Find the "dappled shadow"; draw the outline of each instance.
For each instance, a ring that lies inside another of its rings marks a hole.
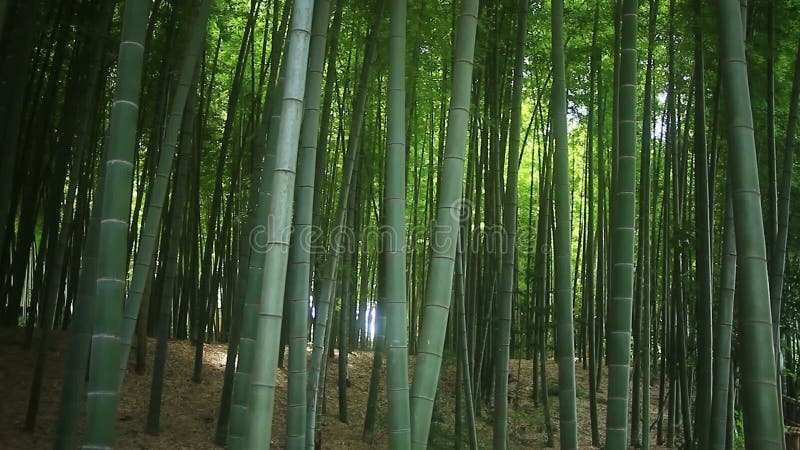
[[[129,370],[122,392],[117,423],[117,449],[141,450],[216,449],[214,441],[227,347],[222,344],[205,345],[203,380],[198,384],[191,382],[195,348],[187,341],[170,341],[165,375],[160,436],[150,436],[144,433],[149,398],[154,340],[150,338],[147,370],[142,375]],[[33,350],[24,350],[22,345],[24,330],[16,328],[0,328],[0,449],[42,449],[53,448],[68,336],[59,330],[54,333],[44,381],[39,416],[34,434],[22,431],[38,341],[34,341]],[[382,372],[374,442],[370,446],[361,440],[373,358],[372,351],[356,351],[349,354],[348,424],[338,421],[338,354],[329,360],[326,391],[327,409],[321,420],[324,449],[354,449],[387,448],[386,419],[385,364]],[[510,448],[544,448],[544,425],[542,408],[533,406],[532,365],[530,360],[511,360],[509,428]],[[439,399],[440,417],[434,425],[429,449],[453,448],[455,419],[455,366],[451,360],[443,366]],[[588,410],[587,373],[578,363],[576,368],[577,394],[581,448],[591,448]],[[285,434],[286,388],[287,380],[285,369],[279,369],[277,378],[279,387],[276,398],[272,448],[282,448]],[[558,448],[558,426],[557,365],[549,359],[548,366],[555,445]],[[485,406],[477,423],[481,448],[491,448],[492,414],[491,406]],[[605,370],[598,397],[601,440],[605,431]],[[656,419],[658,390],[654,384],[651,391],[651,418]],[[412,378],[415,358],[411,357],[409,362]]]
[[[225,346],[209,345],[205,347],[203,381],[198,385],[191,381],[195,348],[187,341],[170,341],[165,374],[160,436],[150,436],[144,433],[152,373],[152,358],[155,340],[149,339],[148,367],[142,375],[129,370],[122,390],[117,423],[117,449],[217,449],[213,442],[225,361]],[[0,329],[0,423],[0,447],[15,449],[34,449],[51,448],[54,441],[67,350],[68,334],[61,331],[55,331],[48,357],[37,424],[33,433],[26,433],[22,430],[38,343],[37,338],[31,350],[22,349],[23,330],[15,328]]]

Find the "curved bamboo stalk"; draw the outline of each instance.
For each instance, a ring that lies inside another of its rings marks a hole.
[[[204,0],[200,5],[186,47],[178,82],[173,98],[159,157],[159,161],[148,198],[148,209],[145,217],[133,272],[133,278],[129,295],[125,304],[121,338],[121,345],[119,367],[119,384],[121,387],[127,370],[128,360],[133,335],[136,329],[137,320],[144,293],[152,276],[156,249],[163,216],[163,207],[166,200],[170,176],[183,120],[183,116],[190,90],[204,46],[211,5],[210,0]]]
[[[146,427],[146,433],[153,435],[158,435],[160,431],[160,417],[163,388],[163,380],[166,366],[167,344],[171,325],[172,305],[175,294],[175,281],[177,270],[178,253],[184,229],[184,216],[186,204],[186,193],[190,181],[189,176],[189,170],[195,157],[195,143],[193,139],[194,133],[195,111],[194,100],[196,87],[193,83],[187,102],[186,112],[184,116],[181,149],[174,185],[175,185],[170,208],[171,221],[167,237],[169,241],[166,252],[165,262],[164,283],[162,287],[157,336],[156,348],[154,358]]]
[[[307,399],[309,403],[306,418],[306,448],[313,448],[316,425],[317,404],[319,399],[321,374],[324,374],[324,354],[328,348],[326,337],[329,333],[328,325],[330,305],[334,298],[338,261],[341,254],[348,199],[356,158],[360,150],[360,137],[363,126],[369,80],[377,43],[377,34],[380,20],[383,14],[385,0],[378,0],[373,15],[354,105],[349,138],[342,171],[342,181],[340,186],[335,220],[327,257],[324,267],[315,282],[320,284],[320,295],[317,301],[313,331],[313,348],[310,366]]]
[[[411,393],[412,448],[421,449],[427,448],[433,406],[440,374],[443,347],[450,302],[457,238],[465,154],[469,116],[475,40],[478,18],[478,0],[463,0],[458,19],[454,57],[452,86],[445,152],[442,162],[441,179],[443,183],[440,188],[436,216],[436,226],[431,239],[431,256],[422,325],[418,341],[417,362]]]

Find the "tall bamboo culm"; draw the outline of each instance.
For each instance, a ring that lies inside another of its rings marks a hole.
[[[408,353],[406,283],[406,179],[405,68],[406,26],[407,0],[389,0],[390,21],[389,68],[387,108],[388,132],[386,150],[386,179],[384,200],[386,219],[386,228],[383,234],[383,242],[385,246],[386,320],[385,346],[387,355],[387,380],[389,445],[391,449],[409,449],[411,445],[411,434],[408,371]]]
[[[738,267],[741,278],[736,297],[742,300],[738,306],[740,330],[741,379],[745,443],[747,448],[770,450],[783,448],[782,420],[777,389],[764,229],[748,79],[740,4],[735,0],[722,0],[716,5],[720,35],[720,59],[724,99],[727,105],[726,134],[729,148],[728,171],[732,192]]]
[[[620,77],[619,82],[619,148],[614,166],[611,206],[611,273],[607,320],[608,331],[607,335],[608,395],[606,446],[608,450],[627,450],[628,424],[628,386],[630,367],[630,349],[633,301],[636,169],[637,93],[637,64],[638,0],[622,0]]]
[[[322,80],[322,75],[325,59],[325,47],[330,15],[330,0],[317,0],[314,6],[306,86],[304,112],[300,140],[300,152],[298,158],[298,174],[295,183],[296,208],[294,218],[294,228],[289,257],[290,270],[287,279],[287,303],[290,307],[288,324],[289,340],[287,430],[287,448],[301,450],[306,446],[307,376],[308,310],[311,269],[312,222],[317,152]]]
[[[144,294],[153,274],[154,259],[164,213],[163,208],[166,199],[170,175],[181,129],[183,115],[193,80],[204,45],[207,25],[211,7],[211,0],[203,0],[198,9],[189,40],[186,46],[179,77],[172,101],[159,156],[159,160],[156,172],[151,184],[147,211],[136,256],[131,290],[125,305],[121,340],[119,384],[122,385],[127,370],[128,360],[133,335],[136,329],[137,319]]]
[[[119,48],[116,89],[111,110],[109,137],[99,228],[97,264],[96,300],[93,309],[93,325],[87,394],[86,430],[83,449],[111,448],[114,444],[119,393],[118,367],[120,352],[120,338],[127,264],[126,254],[133,173],[133,161],[136,139],[145,39],[151,2],[147,0],[130,0],[125,2],[122,18],[121,44]]]
[[[427,448],[434,402],[440,374],[446,327],[449,311],[463,187],[465,152],[467,143],[475,41],[478,18],[478,0],[463,0],[457,22],[451,96],[445,150],[442,162],[441,184],[436,214],[436,227],[431,244],[431,255],[422,324],[418,339],[417,360],[411,394],[412,448],[419,449]]]
[[[571,267],[571,256],[572,240],[569,153],[567,122],[567,104],[566,71],[564,33],[564,0],[553,0],[551,14],[553,81],[551,110],[552,114],[552,128],[554,136],[553,187],[552,191],[555,203],[554,258],[555,286],[556,358],[558,364],[559,398],[560,447],[564,449],[578,449],[574,340],[572,278]]]
[[[248,426],[244,448],[265,448],[270,445],[272,426],[274,399],[277,386],[277,365],[287,273],[299,138],[303,112],[314,0],[297,0],[294,4],[287,52],[284,63],[286,75],[282,99],[277,141],[274,173],[272,177],[272,196],[266,228],[267,237],[261,294],[257,315],[255,353],[249,391]]]

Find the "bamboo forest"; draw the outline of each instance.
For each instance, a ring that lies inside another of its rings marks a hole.
[[[800,182],[793,179],[800,103],[800,2],[778,0],[0,0],[0,449],[498,449],[580,449],[800,450],[800,208],[791,206]]]

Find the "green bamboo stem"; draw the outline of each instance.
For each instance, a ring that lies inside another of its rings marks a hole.
[[[385,281],[384,256],[379,253],[378,271],[377,303],[375,307],[375,337],[373,343],[373,360],[367,402],[364,427],[362,435],[362,439],[368,444],[372,444],[374,439],[375,425],[377,421],[378,397],[380,386],[380,381],[385,351],[385,332],[386,328],[385,301]]]
[[[713,302],[712,289],[713,282],[711,248],[711,235],[713,228],[713,218],[710,214],[708,153],[706,143],[706,122],[703,39],[702,26],[699,19],[703,17],[701,0],[695,0],[695,65],[694,69],[695,99],[694,131],[695,195],[696,248],[697,254],[697,296],[695,312],[697,331],[697,363],[696,389],[697,395],[694,414],[695,424],[694,428],[696,448],[703,449],[708,448],[711,410],[712,406],[713,377],[712,372],[712,306]]]
[[[297,179],[295,185],[296,208],[294,220],[294,235],[290,248],[290,269],[287,280],[287,299],[289,307],[289,346],[287,424],[287,448],[301,450],[306,446],[307,372],[307,363],[309,284],[311,273],[311,260],[313,200],[315,185],[316,161],[323,67],[325,60],[325,46],[330,14],[330,0],[316,0],[312,23],[303,123],[301,132]]]
[[[611,219],[611,264],[610,293],[608,305],[608,376],[609,380],[607,417],[606,448],[610,450],[622,450],[627,448],[628,426],[628,388],[630,357],[631,321],[633,298],[633,273],[635,222],[637,93],[637,63],[638,0],[622,0],[621,49],[619,89],[619,149],[615,163]]]
[[[455,277],[455,294],[457,302],[458,318],[457,333],[459,334],[458,355],[458,363],[462,366],[463,380],[463,389],[465,396],[467,423],[469,434],[469,444],[471,450],[478,450],[477,430],[474,411],[474,398],[472,389],[471,372],[469,357],[468,338],[467,329],[465,295],[463,252],[465,235],[466,228],[462,227],[460,238],[461,242],[456,254]]]
[[[555,205],[554,257],[555,273],[555,284],[556,358],[558,364],[559,398],[560,446],[565,449],[578,449],[574,347],[573,302],[571,263],[572,232],[571,217],[569,153],[567,122],[567,98],[564,39],[564,4],[562,0],[553,0],[551,13],[553,78],[552,97],[552,123],[555,142],[553,169],[553,190]]]
[[[478,0],[463,0],[457,21],[457,35],[454,52],[452,87],[445,152],[442,162],[441,183],[436,215],[436,228],[431,240],[431,259],[423,313],[423,320],[418,341],[416,369],[411,392],[412,448],[423,449],[427,447],[434,401],[437,389],[444,345],[444,337],[450,304],[460,207],[469,114],[476,30],[478,18]]]
[[[658,0],[649,0],[649,19],[647,59],[643,105],[642,141],[640,208],[640,216],[639,251],[642,252],[640,272],[641,276],[641,286],[642,330],[641,362],[643,385],[641,427],[641,437],[640,444],[644,450],[650,450],[650,398],[651,376],[651,316],[652,304],[651,291],[656,285],[651,274],[652,250],[650,217],[651,203],[651,146],[653,106],[653,88],[654,50],[657,17],[658,11]],[[635,444],[638,436],[633,436],[632,439]],[[634,416],[632,420],[638,419]]]
[[[78,426],[80,419],[80,409],[83,401],[85,389],[85,375],[89,357],[92,331],[92,313],[94,309],[95,288],[97,276],[97,267],[96,263],[98,250],[99,207],[102,203],[106,164],[105,156],[100,165],[100,171],[94,201],[90,215],[87,238],[84,247],[77,294],[70,332],[68,353],[60,406],[56,441],[53,447],[57,450],[74,450],[78,435]]]
[[[170,176],[190,89],[192,84],[204,46],[208,19],[210,14],[211,4],[210,0],[203,0],[198,9],[186,48],[179,77],[172,101],[162,142],[157,169],[151,184],[147,211],[142,228],[141,237],[134,266],[130,292],[124,308],[124,315],[122,328],[119,370],[119,384],[121,387],[126,373],[132,339],[135,331],[143,296],[152,276],[156,249],[160,232],[164,206],[166,200]]]
[[[228,447],[232,450],[243,449],[247,427],[248,395],[253,364],[256,333],[256,319],[260,292],[262,288],[265,259],[264,249],[265,239],[263,225],[268,220],[272,197],[272,181],[274,173],[278,123],[281,114],[276,101],[269,115],[273,125],[265,143],[266,147],[265,157],[262,163],[262,174],[252,221],[255,225],[249,232],[249,244],[253,248],[248,269],[247,282],[243,301],[238,363],[236,369],[232,394],[228,438]],[[278,92],[282,92],[282,84],[280,81],[276,88]]]
[[[164,283],[162,287],[157,335],[157,342],[154,357],[151,386],[147,417],[146,432],[152,435],[158,435],[160,430],[160,417],[168,341],[171,326],[172,305],[175,294],[175,281],[177,270],[178,252],[184,228],[183,221],[186,202],[186,193],[189,181],[189,170],[194,156],[193,141],[195,115],[194,104],[188,103],[183,120],[183,138],[177,171],[174,182],[175,186],[170,209],[171,223],[169,230],[167,250],[165,262]],[[194,90],[186,100],[194,103]]]
[[[383,236],[385,248],[386,288],[386,331],[388,419],[389,447],[395,450],[409,449],[411,445],[411,432],[408,369],[407,305],[406,292],[406,153],[405,94],[406,16],[407,0],[389,0],[391,27],[389,46],[389,67],[387,109],[388,132],[386,148],[386,178],[384,204],[386,209],[386,228]]]
[[[98,247],[96,297],[103,300],[94,303],[91,359],[89,370],[86,428],[83,449],[111,448],[114,443],[119,392],[118,365],[120,354],[120,336],[127,261],[124,255],[127,245],[133,163],[143,64],[145,36],[151,2],[147,0],[130,0],[125,3],[122,19],[121,41],[118,59],[116,91],[111,112],[108,154],[98,237]]]
[[[308,407],[306,417],[306,448],[313,448],[316,425],[317,406],[319,401],[320,383],[324,378],[324,358],[327,348],[326,336],[329,332],[330,307],[336,287],[336,276],[343,245],[343,238],[347,207],[356,159],[360,151],[360,143],[366,105],[368,84],[377,46],[377,33],[386,0],[377,0],[375,7],[355,98],[349,138],[342,168],[342,179],[339,191],[335,220],[330,241],[328,253],[325,263],[315,282],[320,284],[319,297],[316,302],[315,320],[313,330],[313,346],[307,395]]]
[[[737,257],[733,212],[732,193],[729,186],[727,190],[724,222],[723,253],[722,266],[720,271],[719,302],[714,340],[713,383],[712,406],[709,422],[709,450],[725,450],[726,442],[728,411],[728,399],[730,387],[731,357]]]
[[[717,12],[721,43],[720,48],[724,94],[727,101],[728,121],[727,133],[729,149],[728,173],[732,184],[738,260],[742,278],[739,284],[741,301],[738,311],[741,327],[741,371],[745,440],[747,448],[782,449],[784,436],[777,389],[767,270],[765,239],[748,82],[747,66],[739,5],[735,0],[721,0],[718,4]]]
[[[266,226],[267,240],[260,302],[257,313],[255,355],[249,390],[248,426],[244,448],[264,448],[269,446],[271,438],[274,398],[277,385],[277,365],[282,318],[288,260],[297,158],[305,92],[313,9],[313,0],[295,0],[285,61],[286,79],[283,92],[274,171],[271,190],[273,194]]]

